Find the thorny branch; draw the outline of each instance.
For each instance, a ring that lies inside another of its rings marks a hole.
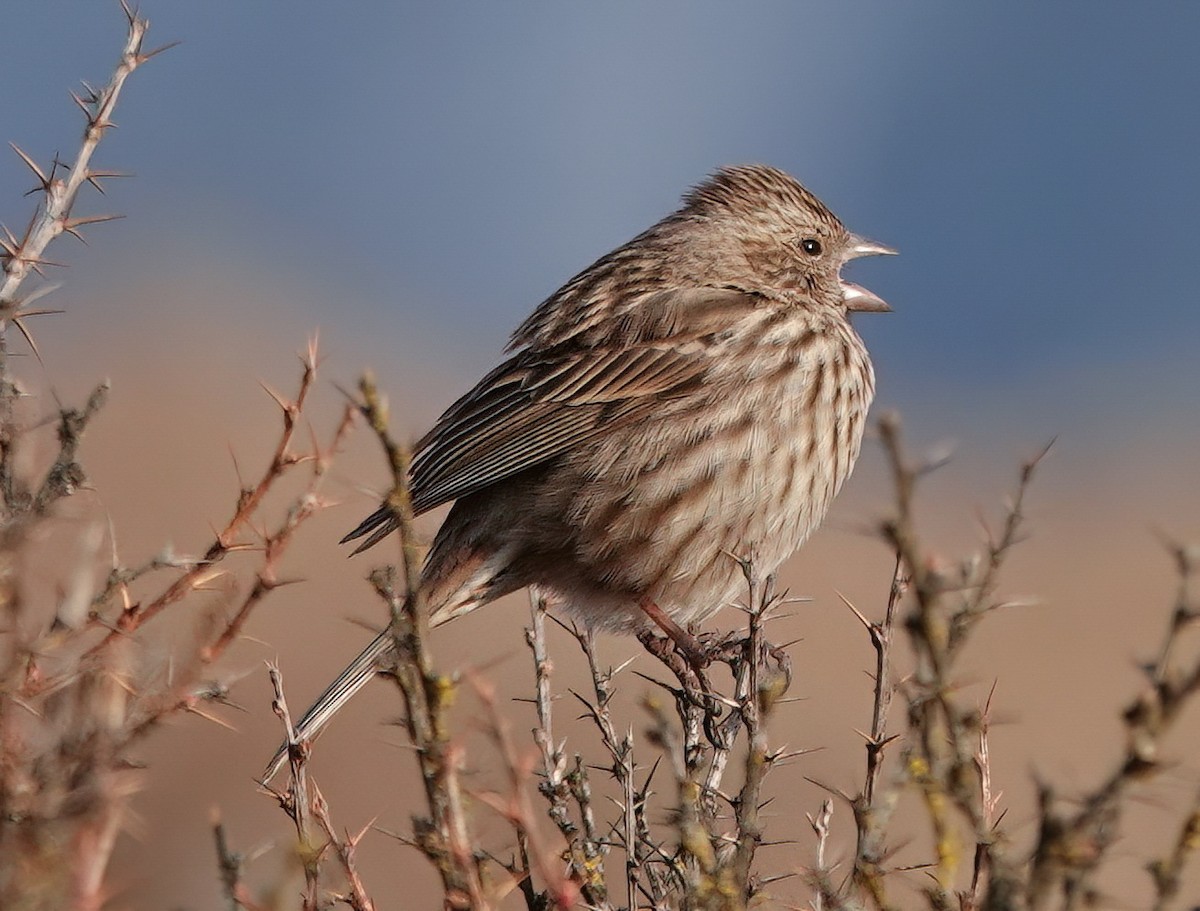
[[[1049,786],[1043,786],[1039,797],[1042,809],[1038,841],[1026,891],[1030,909],[1048,908],[1057,893],[1064,908],[1082,907],[1094,891],[1095,874],[1117,836],[1120,815],[1130,788],[1159,774],[1165,767],[1160,753],[1163,740],[1186,705],[1191,704],[1200,687],[1200,657],[1178,664],[1173,661],[1180,635],[1200,618],[1191,587],[1196,568],[1195,553],[1177,544],[1171,548],[1179,579],[1176,601],[1162,648],[1156,659],[1145,670],[1146,685],[1122,713],[1126,731],[1126,747],[1111,774],[1094,789],[1075,802],[1080,808],[1064,814],[1055,807],[1054,795]],[[1159,907],[1164,906],[1177,885],[1180,869],[1190,847],[1184,839],[1195,827],[1196,810],[1193,805],[1186,814],[1178,844],[1171,857],[1151,866]]]
[[[274,694],[272,708],[284,727],[291,776],[287,788],[282,791],[263,785],[293,822],[297,835],[297,855],[304,873],[305,884],[301,894],[301,907],[307,911],[328,907],[320,893],[322,862],[332,853],[336,858],[348,891],[333,896],[335,900],[345,903],[354,911],[374,911],[375,905],[365,886],[357,866],[357,847],[369,826],[354,835],[339,836],[335,830],[327,802],[308,774],[309,745],[297,735],[284,694],[282,676],[276,664],[267,663]],[[234,911],[241,907],[249,911],[257,910],[244,903],[244,894],[231,889],[227,851],[218,840],[218,858],[227,895]],[[317,826],[324,840],[317,838]]]
[[[963,857],[958,827],[950,812],[954,807],[965,817],[972,840],[980,849],[974,852],[994,882],[1008,874],[988,862],[997,834],[983,809],[976,749],[980,732],[980,717],[976,708],[964,706],[957,695],[954,664],[968,635],[983,615],[1001,606],[993,600],[1001,564],[1019,538],[1024,498],[1036,468],[1049,447],[1022,467],[1017,491],[1006,514],[1000,537],[989,536],[983,560],[966,561],[958,578],[946,578],[924,554],[916,530],[913,503],[917,480],[929,467],[911,465],[900,443],[899,424],[892,415],[880,420],[880,432],[896,484],[897,516],[883,525],[883,536],[898,554],[914,598],[913,608],[904,622],[917,663],[906,688],[910,734],[903,763],[922,796],[933,832],[937,860],[933,870],[933,885],[926,891],[932,906],[945,909],[959,904],[949,895]],[[956,605],[946,603],[950,594],[957,594]]]
[[[320,860],[325,851],[325,846],[317,843],[314,837],[312,818],[313,806],[306,766],[306,753],[295,729],[284,693],[282,675],[277,665],[268,662],[268,671],[274,694],[272,709],[283,725],[288,745],[291,778],[287,791],[275,795],[295,825],[298,842],[298,851],[305,877],[305,886],[301,896],[302,911],[316,911],[319,899]]]
[[[634,732],[622,726],[614,699],[619,668],[600,663],[591,632],[562,624],[585,658],[592,691],[574,695],[599,738],[605,761],[589,763],[583,750],[571,753],[553,714],[556,703],[546,606],[535,600],[527,641],[533,655],[536,753],[524,757],[516,748],[489,685],[474,677],[499,765],[508,775],[503,789],[471,792],[462,786],[463,747],[449,731],[445,699],[457,683],[436,673],[411,612],[415,598],[400,591],[394,572],[378,571],[372,578],[392,607],[399,657],[394,671],[405,694],[411,736],[421,764],[430,818],[416,820],[416,844],[442,874],[447,907],[493,907],[508,890],[519,889],[528,909],[566,908],[576,899],[590,909],[742,909],[766,900],[766,887],[782,876],[755,874],[754,859],[764,840],[762,810],[765,773],[791,756],[769,748],[765,726],[790,680],[786,655],[768,642],[763,628],[779,598],[746,560],[748,629],[705,641],[710,660],[729,666],[733,684],[726,695],[674,654],[671,642],[642,636],[651,655],[661,657],[677,683],[659,684],[672,698],[649,697],[644,704],[652,719],[647,739],[664,753],[659,775],[674,785],[652,805],[651,778],[634,761]],[[1052,905],[1075,909],[1094,894],[1090,879],[1112,842],[1116,816],[1129,785],[1155,772],[1162,733],[1200,683],[1200,665],[1172,668],[1178,636],[1197,616],[1187,585],[1192,562],[1186,550],[1175,553],[1183,580],[1170,632],[1147,674],[1148,690],[1126,713],[1130,747],[1121,767],[1071,814],[1057,813],[1047,790],[1043,804],[1041,840],[1031,857],[1017,852],[1006,839],[999,793],[993,786],[989,737],[994,689],[981,707],[969,704],[955,675],[957,659],[980,618],[1001,605],[995,595],[999,571],[1020,534],[1023,498],[1038,459],[1025,466],[998,535],[988,537],[983,554],[953,573],[926,552],[918,538],[913,500],[923,467],[910,466],[893,423],[883,433],[901,496],[895,518],[884,524],[884,536],[897,555],[882,621],[874,622],[848,604],[867,630],[875,652],[873,696],[862,791],[845,799],[854,810],[857,840],[852,868],[839,884],[828,853],[834,827],[831,801],[809,822],[817,838],[816,864],[806,875],[815,909],[897,908],[886,887],[887,878],[909,870],[927,871],[924,895],[928,908],[961,911],[1028,911]],[[934,863],[895,867],[888,829],[903,789],[917,792],[933,833]],[[1192,807],[1172,850],[1151,868],[1161,909],[1177,894],[1200,814]],[[467,798],[492,807],[511,828],[516,847],[509,862],[474,844]],[[541,838],[527,790],[537,770],[547,813],[565,846],[560,858]],[[914,672],[898,681],[892,633],[901,620],[916,662]],[[402,541],[415,553],[402,476],[390,500],[398,509]],[[369,383],[364,386],[364,411],[377,433],[387,434],[381,406]],[[901,693],[907,708],[907,733],[888,733],[892,694]],[[407,471],[406,454],[397,446],[388,455],[397,471]],[[721,789],[732,768],[740,773],[736,794]],[[888,763],[891,743],[903,738],[900,763]],[[615,804],[615,813],[598,812],[605,796]],[[743,764],[730,763],[741,743]],[[497,879],[489,863],[506,871]]]
[[[921,796],[933,836],[935,855],[930,886],[924,890],[930,908],[963,911],[1084,907],[1096,897],[1095,876],[1116,838],[1118,819],[1131,787],[1161,771],[1160,745],[1172,722],[1200,688],[1200,658],[1178,666],[1174,659],[1180,634],[1199,617],[1189,586],[1195,563],[1191,550],[1172,548],[1181,581],[1170,626],[1156,660],[1146,670],[1146,689],[1123,713],[1128,734],[1125,754],[1105,781],[1075,801],[1077,809],[1062,813],[1048,784],[1041,787],[1038,842],[1029,858],[1012,849],[1001,826],[1000,794],[993,789],[989,733],[994,688],[981,709],[967,704],[955,675],[956,660],[981,617],[1003,605],[994,598],[1000,571],[1011,549],[1021,540],[1024,497],[1045,450],[1024,465],[998,535],[988,533],[983,553],[952,573],[922,547],[916,528],[914,497],[919,478],[930,466],[912,466],[901,445],[898,421],[886,416],[879,424],[896,491],[896,516],[883,524],[883,537],[899,556],[884,622],[872,623],[849,604],[869,632],[876,651],[875,695],[864,791],[853,803],[858,829],[858,844],[848,890],[830,891],[828,879],[818,874],[812,880],[816,899],[827,909],[866,899],[875,909],[895,908],[886,895],[887,825],[901,789],[910,782]],[[893,738],[886,735],[887,694],[896,682],[889,677],[892,622],[898,599],[911,595],[904,621],[916,666],[901,688],[909,711],[900,778],[886,786],[880,776],[883,749]],[[1199,803],[1191,806],[1169,855],[1151,865],[1159,908],[1164,908],[1178,890],[1183,862],[1192,849]],[[965,859],[964,836],[973,842],[968,887],[953,891]]]
[[[118,638],[130,634],[215,577],[214,566],[232,552],[253,547],[241,540],[242,533],[261,507],[266,496],[291,469],[306,462],[316,461],[310,490],[314,491],[324,477],[331,457],[343,441],[351,425],[345,413],[325,454],[297,453],[293,445],[299,422],[315,380],[319,361],[315,338],[302,359],[302,374],[299,389],[294,399],[285,399],[267,388],[267,392],[280,408],[283,428],[271,458],[256,484],[241,490],[232,516],[200,558],[176,558],[170,563],[185,570],[161,594],[144,604],[129,598],[129,584],[137,575],[120,568],[114,568],[107,586],[95,599],[92,622],[109,628],[108,634],[88,652],[89,657],[109,646]],[[276,557],[295,529],[321,505],[314,494],[300,499],[278,534],[281,538],[275,541],[267,539],[267,557]],[[264,594],[279,583],[273,578],[274,562],[268,561],[269,572],[258,580]],[[115,618],[108,617],[101,609],[118,596],[125,606]],[[227,638],[217,649],[218,655],[229,642]],[[250,604],[262,597],[259,593]]]
[[[1193,797],[1168,854],[1147,864],[1147,868],[1151,875],[1156,895],[1152,911],[1166,911],[1178,896],[1183,886],[1183,875],[1186,863],[1200,845],[1200,790]]]
[[[86,183],[103,192],[100,180],[120,175],[91,168],[91,161],[102,138],[113,123],[112,116],[126,80],[139,66],[173,45],[143,52],[143,42],[150,23],[125,6],[128,28],[122,55],[107,86],[97,90],[85,85],[84,94],[71,94],[87,120],[77,156],[69,165],[56,159],[46,170],[14,143],[11,147],[36,177],[40,201],[20,238],[0,225],[0,495],[5,516],[9,519],[30,509],[44,510],[48,497],[71,479],[63,477],[45,485],[35,504],[15,467],[15,450],[20,436],[14,408],[21,389],[12,373],[6,326],[11,321],[37,351],[24,319],[53,311],[30,309],[30,305],[49,289],[45,288],[22,295],[21,287],[32,271],[42,275],[44,267],[59,265],[43,257],[50,243],[65,232],[82,239],[80,229],[118,216],[71,217],[80,191]],[[71,432],[76,439],[90,415],[86,410],[83,419]],[[100,403],[94,392],[88,411],[94,412]],[[72,458],[69,464],[72,474],[79,472]]]
[[[213,833],[223,894],[229,911],[265,911],[264,907],[255,900],[242,879],[245,857],[230,848],[224,826],[218,817],[213,818]]]
[[[670,852],[659,842],[650,842],[648,858],[672,858],[666,865],[677,885],[666,894],[680,894],[682,907],[700,909],[745,909],[763,887],[752,871],[755,854],[763,839],[761,811],[766,773],[779,761],[793,756],[769,749],[766,724],[790,683],[790,662],[782,649],[767,642],[764,626],[781,600],[774,592],[773,579],[760,579],[750,557],[740,562],[747,581],[747,631],[708,642],[709,658],[728,664],[734,680],[732,696],[725,696],[710,688],[699,691],[693,670],[680,661],[665,662],[679,682],[678,688],[659,684],[672,694],[680,727],[676,728],[660,699],[650,697],[645,703],[654,723],[649,735],[663,751],[676,786],[675,828],[679,846]],[[732,749],[741,732],[746,750],[741,786],[735,796],[724,795],[719,788]],[[718,800],[732,808],[732,829],[725,825],[717,811]],[[657,908],[664,899],[660,882],[650,890]],[[642,637],[652,655],[662,658],[661,649]]]
[[[98,908],[108,860],[136,783],[126,754],[130,747],[168,716],[186,711],[207,717],[203,704],[226,700],[228,684],[201,679],[241,636],[254,608],[281,583],[280,564],[299,527],[325,504],[319,492],[332,460],[351,424],[345,414],[326,450],[274,460],[252,502],[256,505],[280,477],[279,465],[306,462],[314,466],[307,487],[289,504],[279,525],[264,534],[254,581],[229,616],[212,624],[177,661],[165,681],[134,683],[138,670],[132,637],[108,634],[88,647],[97,630],[97,613],[73,623],[71,612],[60,609],[49,627],[41,628],[19,618],[33,607],[15,599],[9,602],[17,630],[33,632],[30,639],[14,638],[0,674],[0,754],[0,846],[5,857],[38,857],[28,868],[28,876],[53,878],[70,870],[73,907]],[[148,604],[165,607],[201,588],[195,564],[183,570],[186,587],[174,582]],[[125,592],[125,614],[146,620],[128,591],[133,576],[118,568],[109,589]],[[63,844],[62,828],[74,831],[72,865],[55,868],[49,844]],[[302,388],[310,386],[317,358],[314,347],[306,360]],[[80,567],[83,604],[89,600],[91,567]],[[300,412],[296,402],[290,402],[286,440]],[[18,890],[24,878],[16,876],[7,886]],[[238,511],[248,509],[244,491]],[[251,512],[244,512],[239,521],[249,523]],[[69,802],[73,812],[64,815],[62,807]],[[46,874],[43,862],[58,872]],[[225,549],[252,549],[240,544]],[[291,452],[281,442],[278,452]]]
[[[547,605],[541,598],[531,595],[531,626],[526,631],[526,640],[534,658],[535,699],[537,723],[532,736],[541,754],[542,780],[538,788],[549,804],[548,815],[568,845],[569,874],[579,885],[583,899],[589,906],[599,908],[608,907],[607,885],[602,874],[605,849],[597,834],[587,770],[580,754],[576,754],[574,764],[569,763],[564,743],[556,740],[553,721],[552,663],[549,657],[546,636]],[[636,844],[636,831],[632,823],[635,805],[629,798],[632,793],[632,768],[609,749],[614,762],[614,777],[622,786],[625,797],[625,824],[623,831],[626,846]],[[627,864],[632,868],[637,862],[637,851],[629,851]],[[626,898],[632,908],[635,900],[631,884]],[[578,808],[579,823],[572,818],[571,802]],[[632,871],[626,878],[627,883],[636,883],[636,876]]]
[[[357,868],[357,847],[367,831],[366,827],[353,835],[347,833],[344,838],[338,836],[333,825],[328,805],[322,793],[314,786],[312,811],[327,840],[327,846],[332,848],[337,858],[347,884],[348,891],[334,896],[335,899],[348,905],[352,911],[374,911],[375,903],[367,891]]]
[[[888,734],[888,719],[895,688],[892,667],[893,634],[898,606],[908,586],[901,558],[897,554],[883,622],[869,621],[856,606],[842,595],[842,601],[868,631],[876,657],[874,674],[871,727],[865,739],[866,769],[863,791],[850,802],[854,813],[857,841],[854,868],[850,877],[855,889],[870,894],[877,907],[887,907],[883,865],[887,855],[886,838],[887,826],[896,802],[897,790],[879,791],[886,748],[897,738]],[[823,828],[815,827],[822,838],[828,839],[829,814],[823,814]],[[826,884],[817,894],[831,900]]]
[[[534,906],[539,909],[567,911],[575,906],[582,892],[574,876],[560,874],[552,860],[554,852],[542,842],[527,787],[536,760],[532,756],[527,759],[520,756],[511,736],[510,725],[498,710],[494,686],[477,675],[471,675],[471,682],[484,707],[488,723],[488,731],[507,777],[507,794],[480,793],[479,798],[502,816],[512,827],[524,849],[524,862],[520,869],[511,871],[523,881],[531,880],[535,872],[544,888],[539,893],[529,884],[526,897],[534,896]]]
[[[370,579],[391,610],[390,628],[395,648],[395,667],[391,670],[405,701],[408,732],[417,753],[430,819],[414,819],[415,842],[436,868],[443,882],[447,908],[485,909],[492,906],[484,891],[481,863],[469,830],[460,778],[463,748],[452,741],[447,716],[449,699],[457,683],[437,673],[428,643],[428,617],[419,584],[419,553],[408,486],[409,453],[390,436],[387,425],[387,410],[370,377],[364,377],[360,384],[362,413],[384,448],[393,476],[393,489],[387,500],[397,523],[402,555],[402,577],[399,588],[393,566],[374,571]]]

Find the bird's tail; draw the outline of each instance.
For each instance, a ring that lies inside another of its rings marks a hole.
[[[461,559],[448,570],[440,570],[423,579],[427,604],[433,605],[429,617],[429,628],[437,627],[515,589],[515,584],[495,585],[496,570],[481,555],[473,555],[469,558]],[[394,644],[389,630],[384,630],[333,681],[295,725],[297,740],[312,740],[353,696],[374,677]],[[261,781],[265,784],[278,773],[287,760],[288,746],[286,742],[279,747],[264,771]],[[494,558],[500,566],[508,559],[508,550],[501,550]]]
[[[374,638],[363,652],[339,674],[295,725],[295,732],[298,740],[311,740],[348,701],[368,682],[373,678],[380,666],[381,660],[394,646],[391,631],[386,630]],[[267,783],[278,773],[288,758],[288,745],[286,741],[280,746],[263,773],[262,782]]]
[[[311,741],[329,722],[376,674],[392,646],[391,631],[385,629],[343,670],[308,709],[295,726],[296,737],[302,741]],[[481,594],[478,586],[460,583],[447,586],[452,593],[449,598],[437,586],[433,592],[439,599],[440,606],[430,614],[430,629],[434,628],[474,610],[495,596]],[[288,760],[288,745],[285,741],[275,752],[263,773],[263,784],[269,783]]]

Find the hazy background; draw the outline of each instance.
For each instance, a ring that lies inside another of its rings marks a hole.
[[[899,247],[901,257],[856,264],[851,276],[892,302],[895,314],[858,320],[879,369],[879,407],[900,409],[916,448],[954,441],[955,460],[927,484],[922,515],[949,556],[974,547],[978,509],[993,514],[1021,459],[1058,436],[1031,500],[1031,533],[1006,576],[1007,593],[1037,595],[1041,605],[996,616],[981,632],[971,667],[981,697],[998,676],[995,764],[1017,830],[1028,836],[1030,775],[1049,777],[1070,794],[1110,767],[1119,744],[1117,715],[1165,621],[1174,579],[1155,534],[1200,539],[1200,306],[1200,218],[1199,6],[1182,4],[716,3],[497,4],[145,2],[152,43],[185,42],[132,77],[96,164],[137,174],[82,203],[80,214],[115,211],[130,217],[50,250],[71,265],[50,304],[68,312],[35,324],[45,364],[27,367],[72,402],[103,376],[114,380],[113,400],[92,429],[87,452],[97,497],[111,512],[122,558],[136,564],[165,545],[194,552],[231,509],[237,485],[230,449],[247,475],[260,469],[276,428],[273,408],[256,383],[293,388],[296,352],[318,326],[327,360],[317,415],[329,422],[338,405],[331,381],[349,385],[369,365],[390,392],[400,426],[416,434],[491,364],[522,315],[576,271],[672,209],[683,191],[720,164],[763,161],[795,173],[857,231]],[[308,583],[273,595],[227,663],[246,713],[230,713],[235,733],[190,716],[161,732],[144,750],[153,771],[117,868],[114,908],[218,908],[220,899],[207,825],[216,807],[243,848],[286,843],[291,829],[250,781],[278,740],[261,660],[279,656],[295,703],[305,702],[365,637],[345,616],[381,623],[383,613],[360,580],[376,557],[346,561],[335,541],[372,506],[383,464],[364,435],[340,465],[336,493],[347,502],[314,522],[291,558]],[[780,740],[822,751],[776,776],[779,836],[800,839],[761,858],[776,870],[811,862],[811,835],[803,818],[824,796],[804,775],[850,790],[860,781],[871,649],[834,590],[879,615],[891,558],[861,531],[887,508],[887,488],[873,444],[827,525],[785,573],[794,593],[812,597],[793,620],[799,702],[780,721]],[[0,134],[42,161],[75,150],[82,121],[66,93],[78,80],[106,81],[125,34],[117,3],[19,0],[5,5]],[[396,695],[376,685],[320,745],[313,767],[342,826],[405,828],[416,776],[381,720],[398,714]],[[439,634],[446,661],[484,666],[515,694],[524,686],[523,602],[516,598]],[[1197,771],[1194,715],[1170,782],[1147,793],[1138,840],[1120,849],[1124,872],[1109,884],[1117,898],[1135,902],[1146,881],[1138,863],[1167,838],[1168,809]],[[379,834],[363,845],[366,881],[381,898],[410,895],[419,860]],[[14,155],[0,155],[0,220],[19,231],[29,214],[31,177]],[[848,811],[833,821],[839,857],[851,849]],[[272,850],[252,870],[269,879],[283,862]],[[638,650],[630,640],[605,642],[614,662]]]

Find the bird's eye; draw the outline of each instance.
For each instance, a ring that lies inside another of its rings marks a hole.
[[[800,244],[804,252],[812,256],[817,256],[821,254],[822,250],[822,245],[816,238],[804,238]]]

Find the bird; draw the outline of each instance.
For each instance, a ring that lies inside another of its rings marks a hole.
[[[543,301],[512,334],[504,361],[454,403],[414,446],[409,481],[414,515],[453,503],[430,548],[419,581],[432,628],[526,586],[594,631],[639,632],[661,628],[685,650],[696,640],[686,630],[735,598],[745,580],[737,558],[751,555],[764,576],[799,548],[821,521],[856,462],[875,388],[873,363],[848,314],[891,310],[882,298],[840,276],[850,259],[897,252],[849,231],[818,198],[787,173],[764,164],[723,167],[685,194],[679,209],[583,270]],[[379,669],[394,642],[385,630],[341,673],[297,723],[296,737],[310,740]],[[345,537],[361,553],[397,529],[394,513],[385,503]],[[264,780],[271,779],[287,758],[284,745],[269,764]]]

